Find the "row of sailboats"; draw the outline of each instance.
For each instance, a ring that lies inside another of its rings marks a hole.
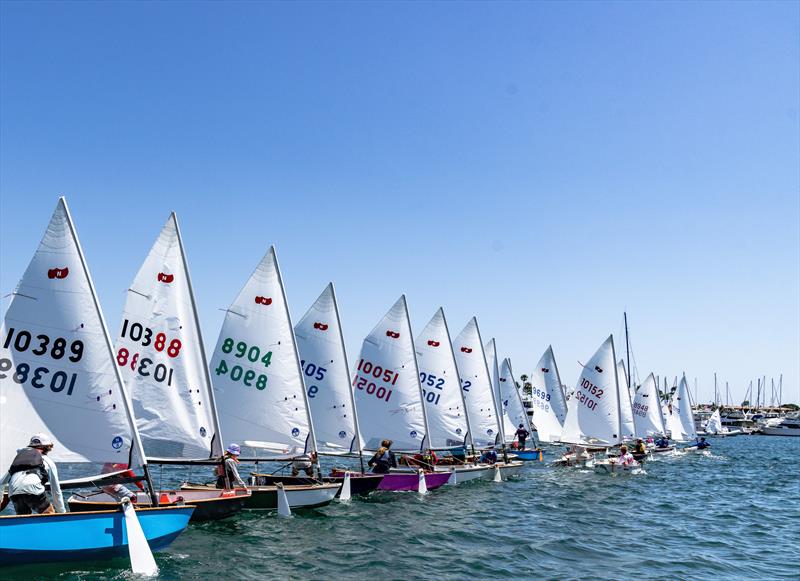
[[[269,250],[229,308],[210,362],[206,356],[187,260],[176,216],[171,214],[128,289],[120,331],[112,345],[67,206],[61,198],[40,245],[13,296],[4,319],[0,357],[0,464],[8,465],[21,444],[33,431],[52,434],[54,461],[103,464],[100,473],[64,483],[66,488],[142,481],[147,490],[135,495],[145,537],[155,549],[166,545],[182,531],[189,518],[220,518],[243,508],[275,508],[281,501],[301,507],[328,504],[344,485],[349,490],[361,477],[364,489],[423,490],[480,477],[498,479],[519,470],[521,464],[504,453],[516,421],[530,429],[508,359],[499,365],[494,340],[484,345],[474,317],[452,342],[441,308],[414,342],[405,297],[401,297],[365,339],[351,377],[333,285],[329,285],[297,326],[293,327],[274,248]],[[116,499],[108,491],[70,497],[72,511],[94,510],[79,520],[65,515],[0,517],[0,556],[19,561],[118,554],[128,548],[128,534],[118,535],[121,511],[113,510]],[[240,442],[243,461],[256,463],[311,462],[314,483],[266,484],[254,480],[245,490],[228,481],[223,489],[186,484],[179,490],[157,490],[150,473],[150,465],[214,466],[223,462],[225,441]],[[363,452],[377,450],[385,438],[394,441],[393,450],[412,455],[407,465],[380,477],[363,474]],[[359,456],[362,472],[337,474],[321,478],[319,454]],[[503,449],[504,458],[492,466],[477,461],[475,451],[494,446]],[[55,526],[51,519],[72,523],[72,544],[46,533]],[[449,451],[449,462],[431,463],[436,451]]]

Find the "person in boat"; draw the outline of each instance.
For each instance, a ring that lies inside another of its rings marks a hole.
[[[479,459],[479,463],[489,464],[492,465],[496,463],[498,459],[497,453],[492,446],[490,448],[483,452]]]
[[[620,454],[617,458],[617,464],[624,466],[632,466],[636,465],[636,461],[633,456],[628,450],[627,446],[622,445],[620,449]]]
[[[0,481],[0,491],[8,484],[8,495],[18,515],[28,515],[33,513],[46,514],[57,512],[62,513],[66,511],[57,471],[56,465],[47,455],[53,448],[53,441],[46,434],[36,434],[31,437],[28,446],[19,450],[8,471]],[[52,502],[47,498],[45,483],[49,483],[52,497]]]
[[[383,440],[380,447],[368,462],[368,466],[372,467],[372,472],[378,474],[384,474],[389,472],[391,468],[397,468],[397,463],[395,455],[390,449],[392,444],[392,440]]]
[[[316,454],[313,452],[307,456],[300,457],[293,460],[291,473],[293,477],[298,476],[301,470],[309,477],[314,477],[314,465],[316,462]]]
[[[695,445],[698,450],[701,450],[706,449],[711,447],[711,443],[707,442],[705,437],[701,437],[696,441]]]
[[[656,440],[655,444],[657,448],[668,448],[670,444],[669,443],[669,439],[663,436]]]
[[[646,455],[647,449],[645,444],[642,438],[638,438],[634,447],[633,454],[638,455]]]
[[[120,483],[103,486],[101,488],[102,491],[108,494],[117,500],[121,501],[125,498],[135,503],[137,500],[137,495],[124,485]],[[134,477],[135,473],[129,469],[128,464],[108,463],[103,466],[102,473],[105,474],[109,473],[120,472],[122,477]],[[141,480],[134,483],[140,490],[144,490]]]
[[[240,477],[238,470],[239,459],[238,458],[241,453],[240,445],[232,443],[227,448],[223,457],[223,462],[215,467],[216,482],[216,488],[222,489],[233,488],[246,488],[245,484]]]
[[[526,444],[526,440],[530,433],[527,429],[526,430],[521,422],[516,432],[516,435],[518,442],[519,449],[524,450]]]

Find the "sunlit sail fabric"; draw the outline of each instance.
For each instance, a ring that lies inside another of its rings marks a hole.
[[[304,382],[302,377],[284,289],[274,248],[270,248],[227,311],[211,361],[210,368],[214,383],[220,419],[227,439],[241,444],[243,457],[252,458],[294,457],[316,450]]]
[[[424,400],[430,431],[431,447],[439,449],[468,444],[468,422],[464,400],[451,343],[449,332],[443,310],[440,308],[417,337],[415,344]]]
[[[498,359],[495,339],[493,338],[484,345],[484,351],[491,381],[494,405],[495,410],[498,417],[498,423],[501,442],[508,441],[510,436],[506,433],[506,429],[505,423],[502,418],[503,409],[500,392],[500,372],[499,367],[500,363]]]
[[[222,456],[222,447],[199,323],[197,318],[187,264],[175,213],[169,217],[127,292],[120,331],[115,342],[115,358],[133,400],[134,413],[147,456],[165,459],[196,459]]]
[[[477,321],[474,316],[453,341],[453,349],[465,399],[474,446],[482,447],[501,443],[500,432],[496,410],[496,400]]]
[[[678,389],[673,400],[673,415],[676,415],[679,420],[681,433],[680,439],[673,434],[673,439],[680,440],[693,440],[697,438],[693,415],[692,404],[688,386],[685,376],[683,376],[679,384]]]
[[[634,438],[635,434],[635,428],[632,408],[625,366],[621,359],[617,364],[617,377],[619,393],[620,416],[621,424],[621,435],[623,440],[630,440]]]
[[[517,388],[510,360],[506,357],[500,366],[499,389],[502,408],[502,415],[505,427],[504,431],[506,442],[510,442],[514,441],[516,432],[521,424],[526,430],[530,429],[528,417]]]
[[[0,333],[0,465],[5,469],[34,433],[47,433],[56,445],[49,456],[56,462],[128,463],[136,470],[144,461],[125,391],[115,367],[108,333],[65,200],[61,197],[45,233],[9,304]]]
[[[660,409],[660,404],[656,382],[654,375],[650,373],[636,393],[633,406],[633,413],[635,428],[635,435],[642,438],[664,434],[665,430]]]
[[[421,389],[405,296],[401,296],[364,340],[359,357],[354,363],[352,387],[365,449],[376,450],[384,439],[392,440],[394,451],[418,452],[428,447],[425,413],[422,403]]]
[[[583,368],[570,404],[561,437],[561,442],[574,443],[598,443],[608,445],[620,444],[619,393],[618,389],[613,336],[609,336]]]
[[[559,441],[567,412],[567,403],[561,385],[561,381],[551,345],[541,357],[531,377],[531,400],[533,413],[531,420],[540,440],[546,442],[554,442]]]
[[[319,451],[330,454],[337,454],[360,451],[361,447],[357,431],[357,421],[350,384],[350,377],[334,288],[331,282],[295,327],[296,341],[307,388],[308,399]]]

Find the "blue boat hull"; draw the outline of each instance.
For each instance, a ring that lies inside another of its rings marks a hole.
[[[536,450],[516,450],[511,452],[516,456],[518,460],[529,461],[539,460],[540,451]]]
[[[69,513],[46,515],[0,517],[0,565],[15,565],[29,563],[82,560],[96,560],[128,556],[127,535],[123,512],[117,510],[80,513]],[[137,515],[152,550],[164,549],[186,528],[194,508],[187,506],[136,510]]]

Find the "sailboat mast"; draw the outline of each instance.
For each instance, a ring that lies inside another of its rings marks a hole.
[[[627,312],[624,312],[625,339],[626,343],[626,356],[627,370],[626,368],[627,383],[629,390],[632,383],[631,378],[632,374],[632,370],[630,364],[630,347],[628,327],[627,316]]]
[[[612,360],[614,363],[614,372],[615,390],[617,402],[617,418],[618,424],[617,435],[620,444],[622,441],[622,428],[621,405],[621,401],[619,391],[619,380],[616,363],[616,356],[613,335],[611,335],[612,356]]]
[[[186,279],[200,351],[202,364],[211,411],[211,415],[214,426],[214,437],[211,444],[210,457],[217,456],[221,458],[223,454],[223,444],[221,431],[209,368],[204,342],[202,336],[192,283],[181,234],[176,215],[173,211],[171,217],[175,226],[180,253],[186,275]]]
[[[118,365],[113,364],[114,373],[121,392],[126,412],[131,424],[133,447],[141,462],[153,506],[158,506],[158,498],[149,470],[146,457],[131,405],[127,390]],[[65,198],[61,197],[59,200],[64,209],[71,236],[75,244],[90,291],[95,309],[100,321],[109,355],[110,361],[115,361],[115,356],[111,339],[106,322],[101,309],[93,281],[89,272],[83,251],[75,231],[74,225]]]
[[[340,342],[342,349],[342,355],[344,362],[349,385],[352,385],[352,378],[350,374],[350,369],[346,351],[337,299],[333,282],[330,285],[336,319],[339,332]],[[362,445],[354,396],[352,388],[348,388],[348,393],[350,397],[354,423],[355,434],[354,438],[358,451],[360,465],[362,473],[365,471],[364,465]]]
[[[719,406],[718,401],[717,373],[715,371],[714,373],[714,398],[715,406],[717,407]],[[697,398],[697,393],[696,396]]]

